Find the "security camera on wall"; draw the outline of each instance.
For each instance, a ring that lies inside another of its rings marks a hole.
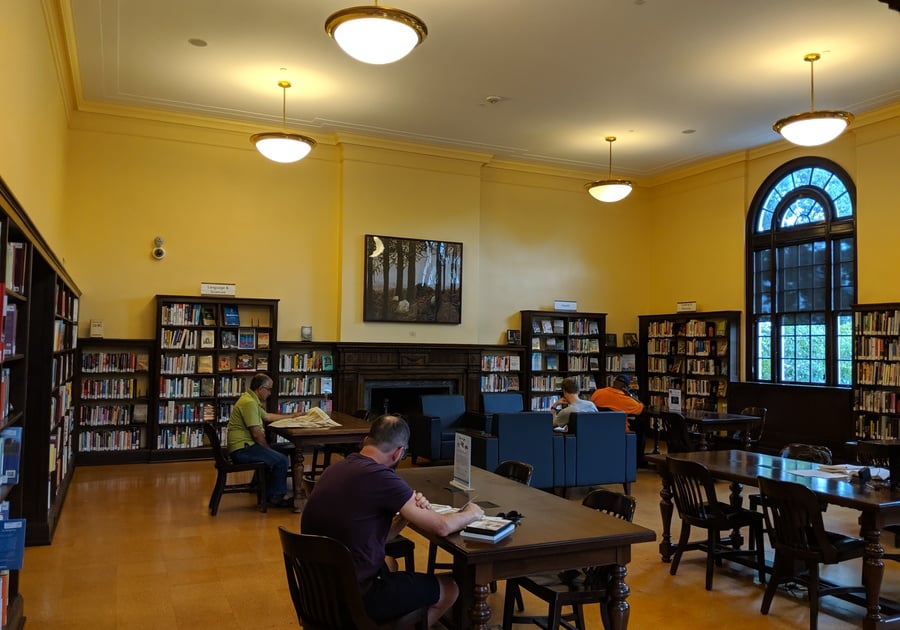
[[[166,250],[162,246],[164,241],[162,237],[157,237],[154,241],[155,246],[151,251],[152,257],[156,260],[162,260],[166,255]]]

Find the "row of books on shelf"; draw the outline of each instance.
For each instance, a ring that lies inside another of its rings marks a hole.
[[[728,364],[723,361],[718,361],[714,359],[697,359],[687,358],[684,363],[686,373],[696,375],[721,376],[728,376]]]
[[[10,368],[0,368],[0,426],[5,424],[10,412],[9,388],[10,386]]]
[[[317,351],[313,350],[308,352],[281,352],[279,359],[280,371],[285,372],[308,372],[329,371],[333,370],[333,357],[331,353]]]
[[[900,340],[881,337],[856,337],[854,341],[854,356],[857,359],[870,360],[900,360]]]
[[[69,350],[77,349],[78,329],[75,323],[60,319],[54,320],[53,352],[59,352]]]
[[[713,380],[686,378],[684,382],[684,393],[687,395],[721,397],[722,398],[727,395],[728,382],[723,380]]]
[[[532,375],[530,386],[532,391],[551,391],[558,392],[561,388],[563,377],[561,376],[537,375]]]
[[[540,319],[536,318],[532,320],[532,328],[533,334],[548,334],[565,335],[565,322],[561,319]]]
[[[649,338],[664,337],[721,337],[727,335],[727,320],[708,321],[696,319],[692,319],[685,322],[677,322],[669,320],[660,320],[648,322],[648,334]]]
[[[189,423],[197,423],[207,421],[214,421],[217,416],[217,409],[215,404],[211,403],[182,403],[170,400],[167,403],[158,407],[157,419],[160,424]],[[228,404],[226,418],[230,416],[231,408],[233,408],[233,404]]]
[[[72,321],[77,321],[79,314],[79,298],[66,288],[62,283],[58,281],[56,286],[55,305],[55,315]]]
[[[18,354],[17,353],[18,309],[17,304],[7,303],[7,297],[4,290],[3,297],[3,324],[0,328],[2,332],[2,338],[0,338],[0,343],[2,343],[2,357],[4,358]]]
[[[857,384],[862,385],[872,385],[900,387],[900,362],[886,363],[876,363],[856,360],[856,374]]]
[[[75,353],[54,354],[51,360],[51,366],[52,386],[57,387],[72,380],[74,376],[75,358]]]
[[[244,371],[261,371],[268,370],[269,364],[268,355],[264,354],[238,353],[240,354],[219,354],[217,362],[212,354],[188,354],[163,356],[160,361],[160,374],[184,375],[189,374],[211,374],[215,371],[221,372]]]
[[[141,391],[136,378],[123,378],[86,378],[81,380],[81,399],[105,399],[138,398],[146,395],[146,392]]]
[[[570,355],[567,357],[568,371],[593,371],[595,372],[599,370],[599,357],[586,355]]]
[[[200,304],[182,303],[163,304],[161,312],[161,319],[162,325],[200,325],[203,317],[203,308]],[[215,317],[213,307],[206,305],[207,313],[207,321],[211,321],[208,325],[215,325]]]
[[[146,448],[145,429],[138,427],[134,428],[84,431],[79,434],[77,439],[79,452],[128,451]]]
[[[6,263],[5,286],[14,292],[19,294],[24,295],[26,291],[26,278],[27,244],[23,242],[11,242],[7,243],[6,258]]]
[[[519,391],[519,377],[516,375],[510,375],[499,373],[482,375],[480,382],[480,390],[483,392],[494,392]]]
[[[138,404],[134,405],[93,405],[80,407],[79,426],[104,426],[127,425],[134,423],[145,423],[147,419],[147,404]]]
[[[121,352],[100,352],[82,351],[81,356],[81,373],[137,372],[149,370],[149,353]]]
[[[333,403],[331,399],[325,398],[319,399],[296,399],[284,401],[279,401],[278,408],[278,413],[289,413],[306,412],[315,407],[318,407],[329,414],[333,411]]]
[[[14,485],[18,483],[20,478],[20,467],[22,443],[23,429],[21,426],[10,426],[0,430],[0,485]]]
[[[900,310],[886,310],[884,311],[858,311],[854,313],[854,333],[864,335],[870,334],[885,335],[900,335]]]
[[[202,427],[182,426],[174,426],[160,429],[157,435],[157,449],[201,448],[204,444],[204,436]]]
[[[895,391],[863,390],[855,390],[854,395],[855,395],[854,410],[858,411],[880,413],[889,413],[900,414],[900,395]]]
[[[607,372],[634,372],[636,368],[636,354],[608,354],[605,358],[605,368]]]
[[[599,338],[593,337],[585,337],[583,338],[571,338],[569,341],[569,352],[578,353],[585,353],[598,354],[600,351],[600,342]]]
[[[328,376],[312,375],[307,375],[300,377],[280,377],[279,382],[278,396],[303,396],[333,394],[333,384],[332,377]]]
[[[532,337],[531,344],[531,349],[552,352],[567,352],[565,337],[558,337],[552,336],[550,337]]]
[[[481,370],[485,372],[501,372],[518,371],[522,368],[519,355],[483,355],[481,362]]]
[[[569,319],[569,334],[582,336],[585,335],[599,335],[599,325],[597,321],[592,319],[579,319]]]
[[[211,377],[198,378],[185,376],[187,377],[160,377],[159,396],[163,398],[188,398],[211,397],[215,395],[215,379]]]
[[[896,439],[900,438],[900,425],[897,417],[884,415],[878,416],[867,414],[857,416],[855,434],[858,439]]]

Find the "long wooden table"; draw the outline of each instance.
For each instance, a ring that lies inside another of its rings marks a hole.
[[[414,489],[420,491],[433,503],[461,506],[473,495],[488,515],[514,510],[525,516],[513,534],[495,544],[474,542],[456,534],[441,538],[417,529],[419,533],[452,555],[455,577],[460,586],[460,599],[454,611],[453,625],[457,628],[471,627],[487,630],[492,612],[488,603],[489,584],[493,581],[538,572],[611,564],[616,566],[609,610],[614,630],[626,630],[629,616],[628,596],[631,591],[625,582],[626,566],[631,558],[631,544],[655,541],[656,532],[584,507],[577,503],[518,483],[475,467],[471,468],[473,492],[463,492],[451,486],[452,466],[404,468],[398,471]],[[465,609],[470,613],[466,620]]]
[[[886,526],[900,524],[900,492],[889,488],[865,488],[846,479],[830,479],[794,475],[792,471],[817,469],[820,464],[739,450],[680,453],[672,457],[702,462],[714,477],[731,482],[730,504],[740,506],[743,485],[757,486],[759,477],[798,483],[812,490],[824,501],[860,511],[861,532],[866,543],[863,561],[863,583],[866,589],[865,607],[867,611],[862,626],[866,630],[900,628],[900,604],[881,598],[881,588],[884,572],[883,556],[884,552],[880,539],[880,530]],[[663,484],[660,507],[663,529],[660,551],[663,561],[669,562],[676,545],[671,544],[671,520],[673,513],[672,494],[663,455],[651,455],[647,458],[658,465]]]
[[[292,470],[294,497],[294,512],[300,512],[305,506],[306,496],[303,485],[304,459],[304,450],[310,450],[313,445],[324,444],[335,444],[360,442],[369,432],[370,426],[366,421],[342,412],[331,412],[330,417],[342,426],[336,427],[310,429],[304,428],[267,426],[267,430],[287,439],[294,444],[295,448],[293,453]]]

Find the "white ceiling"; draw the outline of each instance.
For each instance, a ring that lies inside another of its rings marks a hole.
[[[418,15],[430,29],[427,40],[403,61],[384,66],[365,65],[345,55],[323,30],[330,13],[361,2],[346,0],[64,0],[75,31],[77,89],[85,102],[136,105],[258,123],[260,132],[281,126],[282,95],[276,81],[287,78],[295,86],[287,91],[288,126],[312,136],[347,131],[483,151],[499,157],[594,170],[605,177],[608,165],[607,134],[620,137],[613,147],[613,176],[653,176],[701,160],[779,140],[771,126],[776,119],[809,109],[809,64],[802,60],[807,52],[823,53],[815,65],[816,109],[845,109],[857,114],[900,101],[900,14],[877,0],[393,0],[392,5]],[[190,45],[190,38],[206,40],[206,48]],[[486,102],[493,95],[502,98],[496,105]]]

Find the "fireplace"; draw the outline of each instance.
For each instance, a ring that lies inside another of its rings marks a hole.
[[[465,396],[467,409],[477,409],[479,405],[482,347],[469,345],[356,343],[341,343],[336,345],[335,376],[338,380],[336,390],[335,409],[349,413],[365,409],[376,415],[388,412],[402,413],[419,412],[419,396],[425,394],[459,394]]]
[[[406,414],[420,412],[420,400],[418,396],[432,394],[453,394],[457,383],[453,380],[435,380],[417,379],[415,380],[365,380],[364,385],[363,405],[365,409],[375,416],[387,413],[393,413]]]

